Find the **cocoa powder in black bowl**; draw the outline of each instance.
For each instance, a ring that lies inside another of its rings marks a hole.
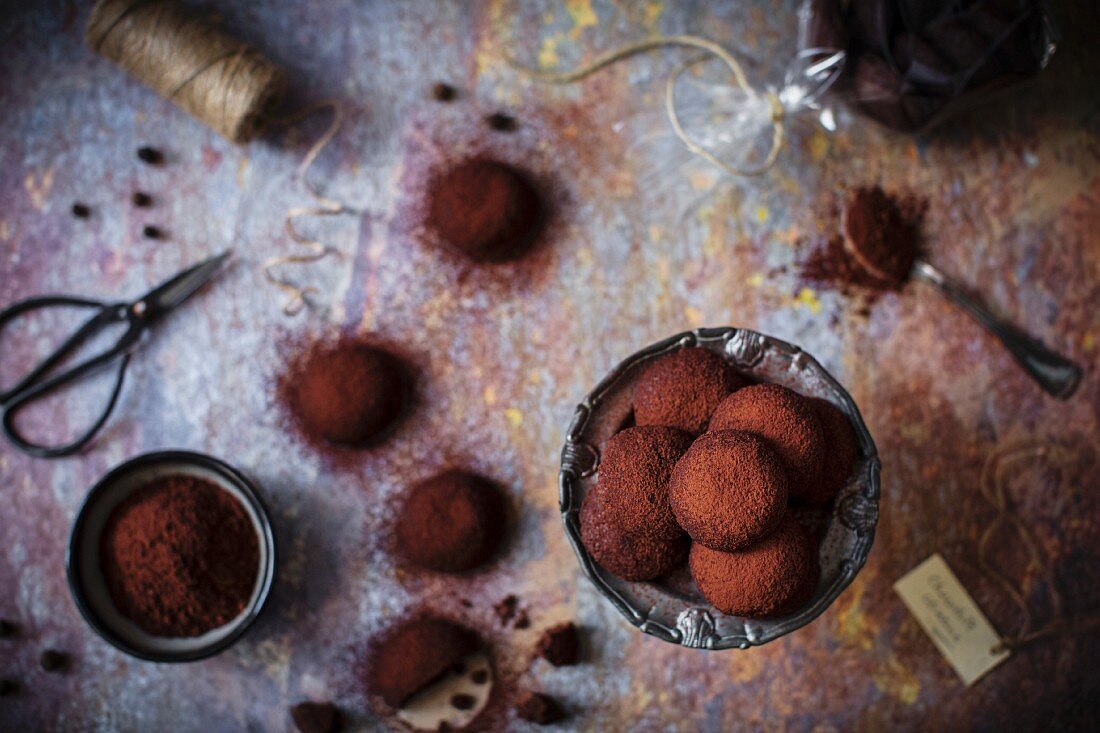
[[[113,469],[91,489],[74,522],[66,560],[69,585],[79,612],[98,634],[125,653],[151,661],[174,662],[199,660],[220,652],[240,638],[262,611],[274,582],[275,548],[270,522],[255,485],[228,464],[210,456],[181,450],[142,455]]]

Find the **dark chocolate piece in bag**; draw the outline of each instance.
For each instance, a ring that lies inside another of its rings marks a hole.
[[[841,7],[841,0],[808,0],[809,20],[806,42],[809,48],[838,49],[846,49],[849,42],[848,30],[845,16]]]
[[[926,90],[935,90],[941,94],[950,92],[953,86],[953,71],[949,62],[919,36],[907,31],[897,35],[892,43],[893,61],[904,79]]]
[[[850,24],[852,32],[864,47],[882,54],[889,53],[890,42],[896,17],[895,0],[857,0],[851,4]]]
[[[996,44],[966,23],[965,15],[932,24],[926,29],[925,35],[930,46],[949,62],[954,75],[953,84],[957,93],[962,93],[965,89],[986,83],[1005,71],[996,55]]]
[[[902,87],[903,81],[899,73],[882,57],[872,53],[865,53],[857,57],[854,74],[854,85],[857,103],[871,117],[890,126],[901,129],[909,129],[911,125],[901,102]]]

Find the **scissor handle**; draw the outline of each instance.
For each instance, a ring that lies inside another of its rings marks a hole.
[[[20,409],[44,394],[68,382],[106,366],[118,354],[113,350],[80,366],[17,396],[4,406],[0,426],[8,440],[18,449],[34,457],[47,458],[61,457],[73,454],[85,446],[103,426],[112,413],[120,394],[131,353],[123,352],[120,359],[115,383],[105,410],[87,431],[70,443],[60,446],[46,446],[32,442],[22,435],[15,426],[15,415]]]
[[[0,424],[6,437],[20,450],[38,457],[57,457],[72,454],[88,443],[109,417],[118,399],[129,358],[129,348],[140,334],[139,318],[132,316],[126,303],[109,303],[67,296],[43,296],[22,301],[0,312],[0,331],[14,318],[34,310],[52,307],[80,307],[95,308],[99,310],[52,353],[0,397],[3,413]],[[104,368],[113,360],[120,357],[120,363],[114,387],[105,410],[88,431],[69,444],[53,447],[40,445],[25,438],[15,426],[15,414],[29,403],[73,381]],[[48,372],[89,337],[108,325],[127,321],[130,325],[126,332],[111,349],[48,378],[43,378]]]

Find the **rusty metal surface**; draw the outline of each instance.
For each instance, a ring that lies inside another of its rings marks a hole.
[[[793,2],[694,3],[267,2],[222,6],[227,24],[288,69],[298,102],[337,96],[349,120],[315,171],[325,191],[354,205],[358,213],[311,224],[348,254],[311,270],[331,306],[291,320],[279,315],[282,296],[259,275],[264,258],[293,248],[282,232],[282,212],[307,201],[292,173],[321,122],[273,132],[247,147],[231,146],[84,49],[79,34],[88,8],[54,1],[5,6],[0,34],[0,304],[47,291],[128,297],[201,257],[232,244],[240,257],[231,272],[166,323],[136,356],[116,417],[86,454],[59,461],[32,460],[0,445],[0,615],[21,625],[18,640],[0,640],[0,676],[20,681],[20,693],[0,699],[2,730],[284,730],[287,705],[305,697],[336,700],[359,730],[382,730],[389,724],[361,693],[356,659],[369,636],[409,609],[426,603],[479,627],[493,640],[498,668],[511,683],[561,696],[575,730],[857,730],[1094,728],[1100,680],[1097,637],[1059,637],[1028,648],[966,690],[891,591],[892,583],[935,550],[943,553],[1002,633],[1020,628],[1012,605],[974,570],[977,536],[994,515],[975,490],[985,456],[997,445],[1030,438],[1057,441],[1079,454],[1070,495],[1056,495],[1045,472],[1022,471],[1011,493],[1054,562],[1056,580],[1074,612],[1100,605],[1100,495],[1097,491],[1100,333],[1100,99],[1095,95],[1097,10],[1071,8],[1062,49],[1041,79],[925,140],[890,133],[860,119],[843,119],[839,134],[800,130],[777,168],[758,180],[729,183],[696,171],[670,184],[645,175],[649,163],[620,122],[653,114],[669,58],[634,59],[572,88],[539,87],[508,69],[505,52],[546,65],[572,63],[651,31],[704,33],[748,55],[757,79],[789,45]],[[555,512],[557,456],[574,403],[619,360],[645,344],[693,326],[729,324],[768,332],[809,350],[847,387],[859,405],[883,459],[881,517],[869,564],[828,612],[806,628],[758,650],[709,654],[668,645],[634,631],[582,577]],[[244,641],[217,658],[186,666],[153,665],[125,657],[95,636],[78,617],[65,585],[63,561],[70,523],[86,490],[106,470],[133,455],[167,446],[207,451],[230,461],[260,482],[273,515],[282,558],[272,606]],[[1040,394],[1001,348],[929,288],[915,284],[860,315],[858,305],[800,282],[795,263],[816,238],[830,234],[837,189],[872,180],[929,197],[926,232],[931,260],[972,282],[999,311],[1087,366],[1076,397],[1064,404]],[[420,369],[418,408],[384,447],[352,461],[321,457],[284,428],[271,384],[295,339],[345,328],[369,330],[402,347]],[[544,246],[519,263],[478,271],[436,254],[418,225],[419,186],[433,166],[475,148],[525,163],[554,195],[554,217]],[[519,521],[504,555],[489,568],[459,582],[409,576],[396,570],[384,549],[393,499],[407,483],[449,462],[480,469],[509,487]],[[585,627],[586,663],[566,670],[529,662],[538,629],[569,617]],[[500,631],[490,605],[511,591],[531,610],[532,629]],[[49,334],[43,328],[3,348],[4,371],[29,363]],[[74,654],[68,675],[45,674],[35,660],[46,646]],[[503,108],[521,121],[510,136],[486,130],[480,118]],[[428,100],[428,87],[441,78],[462,88],[460,100],[445,106]],[[138,164],[133,149],[145,142],[165,149],[169,160],[159,169]],[[1040,575],[1019,570],[1042,618]],[[157,197],[151,213],[128,205],[136,187]],[[42,427],[63,428],[69,413],[57,408],[38,417]],[[164,242],[140,237],[146,221],[165,226]],[[88,222],[68,215],[76,199],[93,207]]]

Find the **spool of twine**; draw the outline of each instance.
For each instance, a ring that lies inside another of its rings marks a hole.
[[[90,47],[229,140],[240,144],[254,137],[262,126],[264,113],[272,107],[282,93],[283,71],[258,51],[226,33],[213,22],[174,0],[99,0],[94,6],[85,31],[85,39]]]

